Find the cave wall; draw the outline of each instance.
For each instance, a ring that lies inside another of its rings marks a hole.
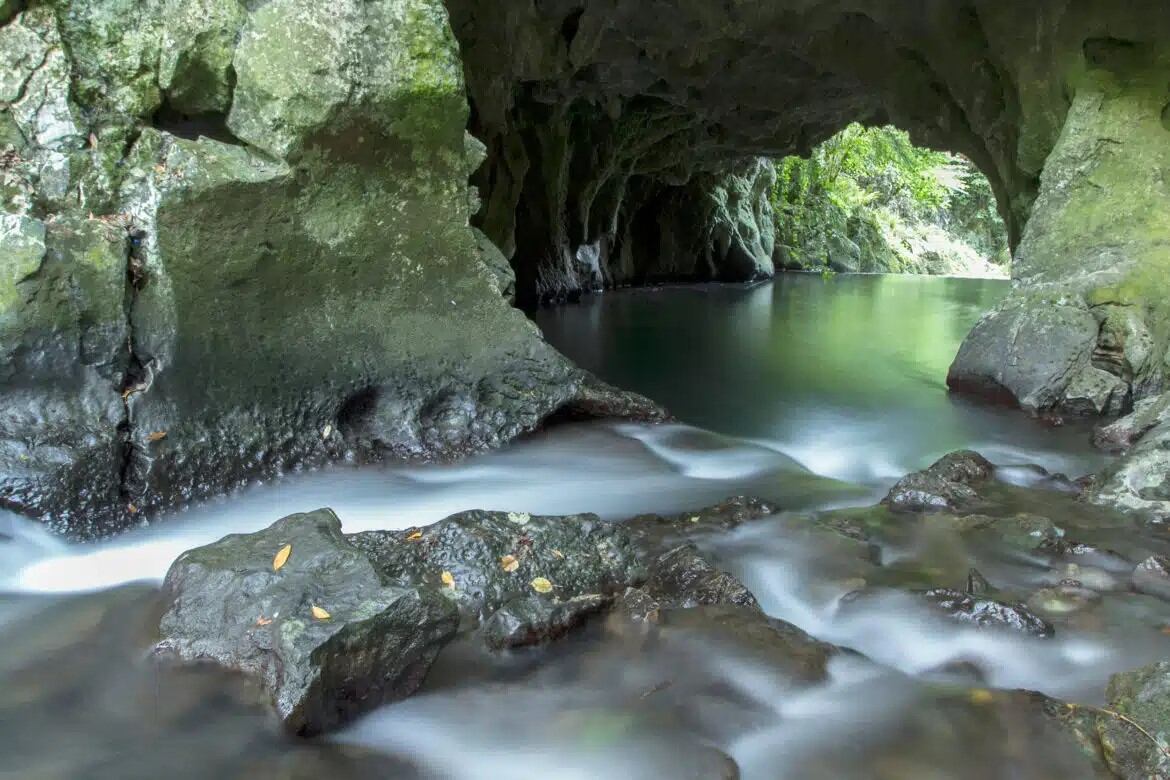
[[[775,242],[746,226],[743,209],[716,208],[710,193],[754,190],[741,175],[755,158],[805,152],[850,122],[899,125],[920,144],[965,154],[988,175],[1016,253],[1014,294],[967,341],[950,374],[951,387],[1008,401],[1036,413],[1113,413],[1160,389],[1167,371],[1165,200],[1166,158],[1170,137],[1170,83],[1162,63],[1170,46],[1170,16],[1162,2],[1101,3],[1094,0],[978,0],[882,2],[875,0],[518,0],[514,2],[448,1],[468,76],[473,132],[489,146],[488,162],[475,177],[488,205],[475,219],[517,268],[519,298],[530,303],[593,287],[669,279],[748,279],[770,274],[773,262],[761,256]],[[769,221],[765,203],[757,202],[756,226]]]
[[[0,503],[81,537],[131,526],[165,509],[263,478],[334,460],[455,457],[508,441],[567,404],[622,407],[550,348],[510,302],[570,296],[590,287],[673,279],[746,279],[770,275],[775,244],[766,202],[770,171],[758,158],[806,151],[850,121],[899,124],[919,142],[964,153],[988,173],[1018,252],[1016,294],[976,330],[951,374],[956,387],[1006,395],[1031,409],[1112,410],[1162,386],[1166,372],[1166,149],[1170,20],[1161,2],[923,0],[344,0],[326,5],[305,0],[6,0],[0,10]],[[1007,368],[1045,365],[1039,376]]]
[[[467,135],[468,108],[458,47],[438,0],[270,0],[264,4],[224,0],[63,0],[4,6],[0,39],[0,505],[40,517],[58,530],[86,538],[134,525],[164,509],[292,470],[339,459],[455,457],[502,443],[533,427],[577,393],[583,378],[509,302],[511,273],[468,224],[476,199],[467,178],[483,159],[483,147]]]

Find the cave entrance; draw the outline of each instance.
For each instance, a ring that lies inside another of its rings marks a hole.
[[[995,278],[1010,274],[1011,253],[1007,229],[998,211],[995,195],[986,176],[965,156],[915,146],[908,133],[892,126],[867,127],[854,123],[814,148],[809,155],[785,157],[774,162],[776,178],[769,194],[775,238],[772,259],[777,270],[923,274]]]

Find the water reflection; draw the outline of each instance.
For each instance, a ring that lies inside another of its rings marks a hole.
[[[964,335],[1009,289],[1006,281],[893,276],[841,276],[830,279],[796,273],[750,289],[728,286],[626,291],[590,299],[581,305],[541,311],[536,318],[552,344],[606,380],[640,391],[666,405],[685,422],[718,432],[754,440],[787,453],[818,474],[853,481],[884,481],[920,467],[945,452],[969,446],[1002,463],[1038,462],[1048,468],[1077,475],[1093,470],[1102,460],[1089,446],[1087,430],[1073,426],[1055,429],[947,395],[945,375]]]

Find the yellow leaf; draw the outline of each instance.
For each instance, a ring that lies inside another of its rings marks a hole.
[[[556,558],[561,559],[565,559],[565,554],[558,549],[552,549],[552,553]]]
[[[147,436],[147,440],[150,442],[156,442],[166,438],[168,434],[167,431],[154,431]]]
[[[502,569],[507,572],[515,572],[519,567],[519,560],[514,556],[509,554],[502,557],[500,561]]]
[[[448,571],[443,571],[441,574],[441,580],[444,585],[449,588],[454,588],[455,584],[455,580],[453,574]]]
[[[551,592],[553,588],[552,583],[547,579],[543,577],[537,577],[532,580],[530,584],[535,591],[543,594]]]
[[[422,531],[414,531],[413,533],[409,534],[406,538],[407,541],[416,541],[422,537]]]
[[[291,544],[286,544],[278,551],[274,557],[272,565],[273,571],[279,571],[287,562],[291,554],[292,548]]]
[[[989,704],[995,699],[993,694],[990,690],[976,688],[970,691],[969,694],[970,701],[974,704],[979,705],[984,705]]]
[[[313,605],[311,609],[312,616],[316,619],[321,621],[328,620],[332,617],[329,612],[319,606]]]
[[[127,507],[127,511],[132,515],[137,514],[138,508],[134,503],[130,503]]]
[[[256,626],[261,627],[269,625],[272,623],[272,619],[261,616],[256,619]]]

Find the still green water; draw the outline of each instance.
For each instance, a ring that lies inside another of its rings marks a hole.
[[[945,383],[946,372],[966,332],[1010,290],[1008,281],[910,276],[834,276],[788,274],[753,288],[719,285],[621,291],[591,298],[580,305],[540,311],[535,318],[551,343],[580,364],[614,384],[639,391],[664,404],[684,422],[724,434],[766,442],[822,475],[862,482],[889,481],[949,451],[970,446],[1003,466],[1031,461],[1075,476],[1096,468],[1101,458],[1090,449],[1087,429],[1077,425],[1055,428],[1024,418],[1019,412],[949,395]]]

